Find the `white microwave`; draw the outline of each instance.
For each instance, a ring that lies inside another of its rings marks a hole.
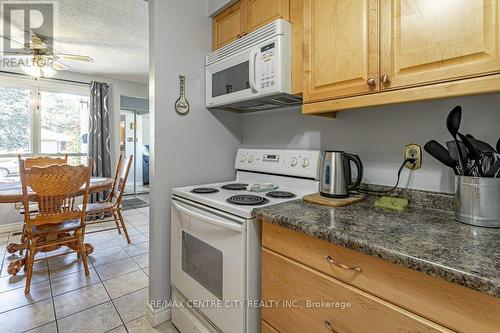
[[[291,24],[285,20],[279,19],[219,49],[212,52],[206,56],[206,107],[210,109],[220,109],[245,112],[273,109],[302,104],[302,98],[291,94]]]

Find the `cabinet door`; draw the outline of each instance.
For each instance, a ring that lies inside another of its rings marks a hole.
[[[383,84],[382,89],[388,89],[446,81],[492,73],[500,71],[500,45],[499,0],[381,0],[381,73],[387,82]]]
[[[309,102],[370,93],[378,91],[378,15],[377,0],[305,0],[304,19],[305,41],[304,49],[305,63],[304,101]]]
[[[243,0],[236,3],[213,18],[213,28],[212,26],[213,40],[212,42],[214,50],[223,46],[229,43],[243,35],[245,31],[244,26],[245,22],[244,7]]]
[[[246,8],[247,6],[247,22],[246,27],[249,32],[253,31],[268,23],[280,18],[287,20],[289,19],[289,0],[240,0],[243,1],[247,1]]]
[[[290,21],[292,25],[292,94],[302,94],[303,90],[304,64],[304,56],[303,52],[304,48],[304,0],[290,0]]]

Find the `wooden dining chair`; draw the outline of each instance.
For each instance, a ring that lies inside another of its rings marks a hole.
[[[101,201],[94,203],[89,203],[87,206],[87,214],[90,219],[86,225],[91,225],[114,221],[116,226],[112,228],[96,229],[86,233],[88,234],[107,231],[116,229],[121,235],[121,228],[129,245],[131,243],[125,223],[121,211],[122,200],[125,192],[125,188],[131,166],[133,159],[133,155],[131,155],[125,159],[121,153],[120,155],[116,167],[113,185],[107,198]],[[111,216],[114,219],[106,219]]]
[[[68,164],[68,154],[65,154],[64,157],[54,157],[44,156],[32,157],[28,157],[24,159],[24,168],[39,167],[44,167],[52,165],[59,165]],[[20,162],[22,160],[22,156],[18,154],[18,161]],[[19,167],[21,164],[19,162]]]
[[[67,164],[68,160],[68,154],[65,154],[64,157],[52,157],[48,156],[28,157],[24,159],[24,165],[23,163],[24,168],[40,167],[44,167],[52,165],[62,165]],[[25,243],[26,238],[25,235],[25,226],[23,226],[21,237],[21,243]],[[21,161],[23,160],[22,156],[18,153],[18,159],[19,173],[21,168]],[[31,205],[30,208],[30,213],[36,213],[37,209],[36,205]],[[20,214],[24,216],[24,207],[20,210]],[[20,252],[21,256],[23,254],[23,250],[21,248]],[[11,250],[15,252],[15,247]],[[8,251],[12,254],[13,252]]]
[[[66,246],[78,254],[82,260],[86,275],[90,275],[87,260],[87,254],[83,243],[86,220],[86,210],[88,199],[93,161],[89,160],[89,166],[51,165],[47,167],[36,167],[26,168],[23,161],[21,161],[20,169],[23,197],[23,205],[25,209],[24,219],[26,228],[26,248],[27,252],[24,258],[10,263],[8,267],[9,274],[16,275],[24,263],[26,272],[26,281],[25,294],[29,293],[35,255],[39,252],[47,252],[55,250],[62,246]],[[38,211],[30,214],[29,207],[30,202],[38,203]],[[77,205],[76,200],[80,193],[84,185],[83,201],[82,205]]]

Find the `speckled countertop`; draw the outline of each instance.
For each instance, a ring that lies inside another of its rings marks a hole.
[[[401,213],[373,207],[373,197],[369,197],[362,202],[341,208],[334,208],[297,200],[253,210],[258,220],[265,220],[274,224],[298,231],[315,238],[324,240],[373,256],[456,283],[493,296],[500,297],[500,229],[491,229],[470,226],[454,221],[453,213],[445,210],[418,208],[410,208],[407,212]]]

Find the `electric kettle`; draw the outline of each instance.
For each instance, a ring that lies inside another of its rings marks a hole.
[[[334,198],[345,198],[349,196],[349,192],[355,189],[360,185],[363,175],[363,166],[359,156],[341,151],[324,151],[322,154],[320,174],[319,192],[322,196]],[[357,170],[357,176],[355,182],[352,181],[351,170],[351,162],[355,163]]]

